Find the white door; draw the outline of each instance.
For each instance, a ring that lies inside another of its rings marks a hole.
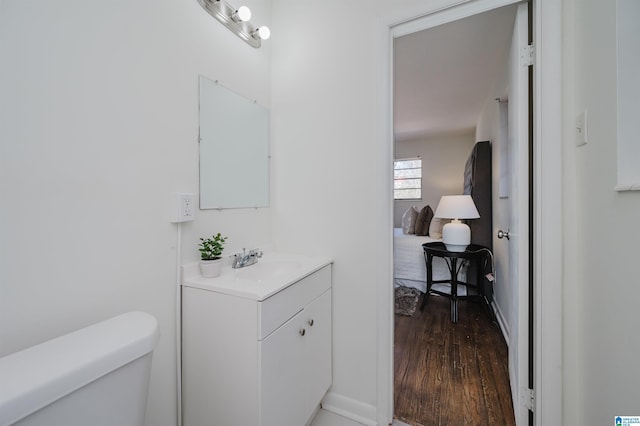
[[[509,74],[508,131],[509,167],[509,223],[496,223],[501,230],[509,232],[509,238],[502,238],[497,241],[496,245],[508,245],[507,250],[500,250],[508,255],[508,261],[503,259],[509,266],[508,276],[511,298],[509,319],[507,317],[509,332],[509,369],[516,423],[523,426],[528,424],[527,396],[529,387],[529,256],[529,112],[528,66],[524,63],[523,50],[528,44],[528,13],[526,3],[518,6],[510,51]]]

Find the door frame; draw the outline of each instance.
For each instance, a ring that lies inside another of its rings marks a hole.
[[[532,218],[535,232],[533,236],[534,320],[534,425],[555,424],[562,419],[562,196],[561,57],[561,31],[562,3],[552,0],[532,0],[535,62],[533,75],[534,117],[533,127],[534,139],[533,161],[534,207]],[[463,0],[434,9],[433,4],[421,10],[415,10],[382,24],[381,35],[384,46],[380,87],[385,88],[381,110],[382,129],[387,140],[381,155],[384,165],[392,164],[393,158],[393,38],[487,11],[498,7],[521,2],[516,0]],[[394,327],[393,304],[393,261],[392,256],[387,256],[388,272],[379,282],[378,349],[378,382],[377,421],[379,425],[391,424],[393,417],[393,339]],[[385,253],[392,253],[393,206],[391,168],[384,174],[387,178],[386,245]]]

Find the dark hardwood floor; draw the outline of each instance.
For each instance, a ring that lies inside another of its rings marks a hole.
[[[515,424],[508,373],[508,362],[507,347],[498,325],[492,321],[481,303],[470,301],[459,301],[459,320],[456,325],[450,322],[449,298],[431,296],[423,312],[418,308],[412,317],[395,315],[394,378],[394,392],[395,418],[411,425],[429,426],[434,425],[496,425],[507,426]]]

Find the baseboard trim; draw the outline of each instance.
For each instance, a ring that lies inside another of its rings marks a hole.
[[[509,331],[507,323],[501,310],[499,306],[495,303],[495,299],[490,303],[496,317],[498,324],[501,330],[508,347],[509,344]]]
[[[377,410],[375,406],[361,402],[333,392],[328,392],[323,399],[322,404],[322,409],[333,413],[362,424],[366,426],[378,426],[376,418],[377,414]]]

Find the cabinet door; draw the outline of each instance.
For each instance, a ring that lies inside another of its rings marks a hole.
[[[261,422],[261,426],[296,426],[305,424],[304,412],[299,391],[300,372],[303,371],[303,340],[306,336],[302,336],[302,310],[283,325],[260,344],[260,369],[261,373],[260,394],[260,405],[259,410]]]
[[[305,397],[302,403],[307,418],[311,415],[321,401],[331,384],[332,380],[332,335],[331,312],[331,290],[329,290],[309,304],[302,313],[304,324],[306,330],[303,351],[304,367],[300,374],[299,393]]]
[[[262,426],[300,426],[305,424],[321,400],[331,383],[331,291],[329,290],[313,301],[260,344],[261,371],[261,403],[260,407]]]

